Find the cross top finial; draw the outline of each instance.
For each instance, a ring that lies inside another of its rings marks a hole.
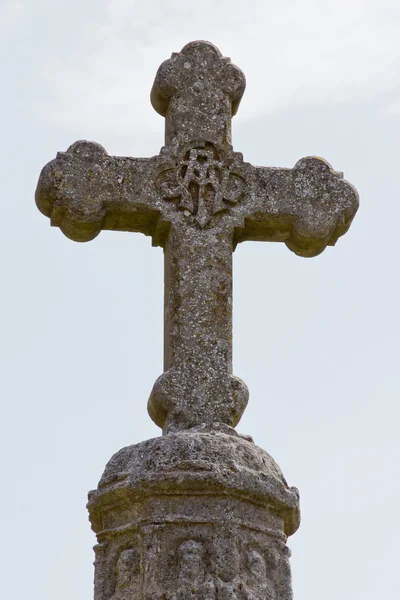
[[[165,142],[166,146],[176,146],[197,139],[208,141],[222,147],[231,144],[231,119],[236,113],[245,88],[245,77],[242,71],[227,58],[223,57],[220,51],[211,42],[195,41],[184,46],[180,53],[173,53],[170,59],[163,62],[157,72],[151,93],[151,101],[154,109],[166,119]]]

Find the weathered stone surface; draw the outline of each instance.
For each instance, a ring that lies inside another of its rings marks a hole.
[[[103,229],[137,231],[152,236],[154,245],[161,245],[165,252],[165,371],[155,384],[149,400],[149,412],[154,421],[165,431],[189,428],[201,422],[222,422],[234,427],[238,422],[249,398],[245,383],[232,375],[232,253],[237,243],[247,240],[284,241],[291,250],[302,256],[315,256],[337,240],[349,227],[358,205],[357,192],[322,159],[314,157],[303,158],[291,169],[254,167],[244,161],[241,154],[233,152],[230,142],[231,117],[236,110],[245,86],[244,75],[210,43],[194,42],[160,66],[152,91],[152,103],[166,118],[166,145],[157,156],[147,159],[112,157],[98,144],[82,141],[74,144],[43,169],[35,198],[41,211],[70,238],[81,242],[91,240]]]
[[[287,536],[295,532],[299,524],[299,498],[297,488],[289,488],[279,468],[270,455],[229,428],[222,428],[217,424],[208,428],[196,428],[183,433],[173,433],[120,450],[108,463],[97,490],[89,494],[90,519],[99,541],[96,551],[96,600],[143,598],[160,599],[272,599],[288,600],[292,598]],[[141,566],[135,568],[142,576],[128,580],[123,567],[128,559]],[[119,596],[123,580],[133,591]]]
[[[166,120],[165,147],[152,158],[111,157],[98,143],[78,141],[42,169],[35,198],[39,209],[73,241],[90,241],[103,229],[142,232],[165,251],[165,282],[164,372],[155,383],[148,404],[150,416],[163,430],[164,436],[121,450],[109,462],[96,491],[89,493],[90,518],[99,543],[96,547],[95,600],[236,600],[291,600],[292,592],[286,540],[299,526],[299,499],[297,490],[289,487],[273,459],[234,430],[249,399],[246,385],[232,374],[232,253],[238,243],[248,240],[283,241],[296,255],[315,257],[347,231],[358,207],[357,191],[325,161],[316,157],[303,158],[291,169],[250,166],[231,146],[231,117],[236,113],[245,87],[244,74],[208,42],[192,42],[160,66],[151,93],[152,105]]]
[[[225,146],[231,143],[231,117],[236,113],[245,88],[245,76],[239,68],[231,64],[230,58],[224,58],[216,47],[209,43],[197,41],[185,46],[180,53],[173,53],[170,59],[165,61],[158,70],[151,93],[151,99],[154,109],[166,118],[165,137],[165,145],[171,147],[176,147],[194,140],[206,140],[218,146]]]

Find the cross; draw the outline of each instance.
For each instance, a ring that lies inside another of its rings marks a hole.
[[[236,426],[248,401],[248,391],[245,383],[232,374],[232,253],[238,243],[249,240],[284,242],[290,250],[303,257],[315,257],[347,231],[358,208],[357,191],[322,158],[310,157],[300,159],[293,168],[256,167],[244,162],[242,154],[233,151],[231,143],[231,121],[237,110],[245,88],[245,74],[209,42],[194,41],[160,65],[151,92],[151,101],[155,110],[165,118],[165,145],[157,156],[149,158],[112,157],[97,143],[78,141],[44,167],[37,186],[36,203],[40,210],[71,239],[82,242],[92,240],[102,230],[132,231],[151,236],[153,245],[164,248],[165,266],[164,336],[164,372],[155,383],[148,402],[149,414],[165,433],[215,423]]]

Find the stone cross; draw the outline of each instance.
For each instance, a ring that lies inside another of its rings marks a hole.
[[[242,154],[233,151],[231,143],[231,118],[236,113],[245,88],[245,75],[210,43],[197,41],[188,44],[159,67],[151,93],[151,102],[156,111],[166,118],[165,145],[157,156],[149,158],[112,157],[97,143],[78,141],[43,168],[36,192],[36,201],[40,210],[71,239],[82,242],[92,240],[102,229],[138,232],[151,236],[153,245],[163,247],[165,259],[165,291],[164,372],[155,383],[148,404],[150,415],[165,433],[192,428],[201,424],[221,423],[233,427],[238,423],[248,400],[247,386],[232,374],[232,253],[238,243],[249,240],[262,241],[283,241],[296,255],[315,257],[347,231],[358,207],[358,197],[355,189],[325,161],[317,157],[301,158],[292,169],[253,166],[243,161]]]
[[[162,64],[156,76],[151,95],[152,106],[166,119],[165,145],[158,156],[140,159],[109,156],[99,144],[80,141],[43,168],[35,197],[40,210],[69,237],[77,241],[90,241],[103,229],[141,232],[152,237],[153,244],[165,248],[165,295],[164,372],[155,383],[149,401],[149,414],[166,434],[122,449],[110,459],[96,489],[89,493],[90,520],[97,537],[93,600],[293,600],[287,538],[297,530],[300,520],[298,489],[289,486],[273,457],[255,445],[249,436],[239,436],[234,429],[248,401],[246,384],[232,375],[232,253],[238,243],[247,240],[282,241],[298,255],[316,256],[346,232],[358,207],[357,191],[324,161],[313,156],[299,160],[292,170],[251,166],[231,147],[231,118],[236,112],[245,87],[244,74],[208,42],[192,42]]]

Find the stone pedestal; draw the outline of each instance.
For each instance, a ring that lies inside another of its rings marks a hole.
[[[88,508],[93,529],[97,535],[95,570],[95,600],[290,600],[292,596],[287,537],[297,530],[299,523],[299,496],[296,488],[289,488],[279,468],[270,455],[256,446],[251,440],[241,437],[230,427],[216,425],[170,434],[121,449],[109,462],[96,490],[89,493]]]

